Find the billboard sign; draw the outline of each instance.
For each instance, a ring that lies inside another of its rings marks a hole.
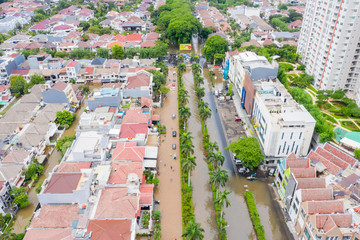
[[[191,44],[180,44],[180,51],[183,50],[191,50],[192,49]]]

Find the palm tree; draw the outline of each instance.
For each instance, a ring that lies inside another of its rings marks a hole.
[[[194,145],[190,142],[188,142],[184,144],[180,144],[181,152],[184,155],[182,156],[188,157],[189,154],[193,154],[194,152]]]
[[[180,142],[181,144],[185,144],[190,142],[191,144],[191,142],[194,137],[192,135],[191,137],[191,132],[183,132],[180,136]]]
[[[183,87],[184,88],[180,88],[179,91],[178,98],[181,105],[186,105],[189,101],[189,95],[187,90]]]
[[[188,186],[190,186],[190,175],[191,171],[195,168],[196,164],[196,158],[195,156],[191,156],[187,158],[184,158],[182,161],[183,172],[188,172]]]
[[[192,70],[194,74],[197,73],[201,73],[201,66],[200,65],[195,63],[195,64],[192,65]]]
[[[221,166],[223,165],[225,159],[221,152],[219,150],[218,152],[214,154],[213,152],[209,153],[208,161],[213,165],[214,169],[215,170],[216,170]]]
[[[209,142],[208,145],[208,149],[211,153],[211,151],[216,151],[214,150],[218,151],[219,149],[218,143],[216,142]]]
[[[209,118],[211,117],[211,110],[208,108],[200,108],[200,116],[204,121],[204,122]]]
[[[186,106],[187,107],[181,106],[179,110],[179,115],[182,120],[183,118],[184,124],[184,128],[185,130],[186,123],[188,119],[189,119],[191,115],[190,108]]]
[[[225,187],[225,185],[228,180],[228,171],[226,170],[217,170],[215,171],[211,171],[210,174],[210,181],[214,186],[217,190],[216,189],[216,194],[217,196],[217,192],[220,186],[223,187]]]
[[[185,240],[201,240],[204,238],[203,231],[204,233],[204,229],[202,228],[200,223],[197,223],[192,220],[188,222],[185,230],[182,236],[185,237]]]
[[[197,98],[200,99],[205,96],[205,92],[204,88],[198,88],[198,86],[195,90]]]
[[[220,224],[222,224],[223,214],[223,212],[224,204],[226,208],[227,207],[231,205],[231,204],[227,196],[231,193],[231,192],[225,189],[224,191],[220,191],[216,199],[215,200],[215,204],[218,204],[220,206],[221,210],[220,220]],[[222,225],[220,228],[222,229]]]
[[[198,103],[198,107],[199,109],[204,108],[208,108],[208,103],[203,101],[204,100],[200,100]]]
[[[177,67],[178,67],[179,71],[182,72],[186,71],[186,67],[185,63],[179,63]]]

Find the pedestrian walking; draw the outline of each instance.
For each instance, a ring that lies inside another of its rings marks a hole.
[[[172,165],[171,168],[170,166],[171,170],[173,169]]]

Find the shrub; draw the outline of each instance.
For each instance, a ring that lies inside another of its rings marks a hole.
[[[257,236],[259,240],[265,240],[265,233],[263,225],[261,223],[260,219],[256,206],[255,200],[252,192],[248,191],[246,191],[245,194],[244,194],[247,205],[248,206],[249,214],[253,223]]]
[[[161,217],[161,212],[159,210],[155,210],[153,213],[153,216],[154,220],[159,221]]]

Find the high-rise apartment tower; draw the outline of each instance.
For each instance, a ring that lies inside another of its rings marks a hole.
[[[307,2],[300,36],[298,44],[298,52],[302,57],[302,61],[306,66],[306,72],[314,77],[314,84],[317,89],[332,90],[343,89],[355,95],[360,86],[360,23],[360,0],[311,0]]]

